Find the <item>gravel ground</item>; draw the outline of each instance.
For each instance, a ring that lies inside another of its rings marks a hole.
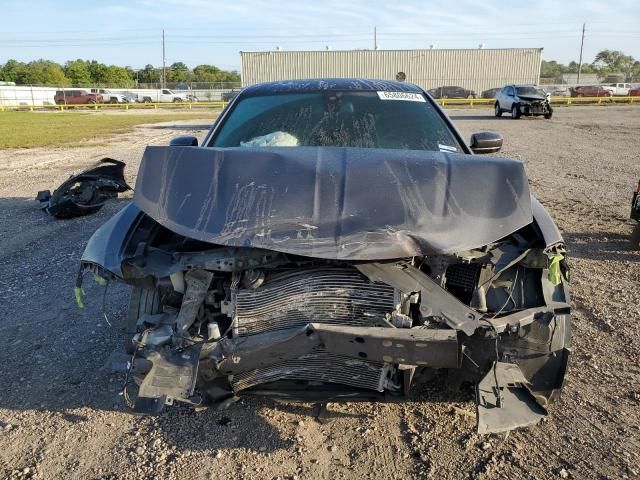
[[[640,473],[640,253],[631,251],[626,241],[632,226],[627,218],[630,195],[639,177],[640,109],[636,107],[581,107],[557,109],[553,120],[494,118],[488,110],[448,110],[465,137],[482,129],[500,131],[506,139],[503,154],[525,161],[533,192],[551,212],[565,236],[573,265],[574,351],[563,397],[541,425],[504,436],[480,436],[474,433],[474,410],[471,391],[450,393],[437,379],[404,404],[329,404],[327,416],[318,419],[313,404],[280,404],[248,397],[224,410],[197,411],[175,406],[156,418],[133,417],[124,410],[119,392],[122,378],[101,370],[111,352],[119,348],[126,336],[117,328],[124,315],[127,291],[123,286],[110,286],[102,315],[102,287],[86,285],[88,305],[83,311],[74,306],[72,289],[82,248],[93,231],[120,208],[125,200],[114,201],[93,217],[57,222],[40,211],[33,199],[38,190],[54,187],[89,162],[107,155],[127,161],[127,175],[132,185],[144,144],[164,144],[173,136],[192,131],[201,136],[208,120],[141,127],[96,148],[7,150],[0,151],[0,386],[0,477],[53,479],[178,478],[332,478],[483,478],[598,478],[636,478]]]

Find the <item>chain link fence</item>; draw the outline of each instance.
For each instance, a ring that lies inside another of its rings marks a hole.
[[[104,85],[76,86],[10,85],[0,85],[0,108],[7,107],[43,107],[59,105],[114,103],[173,103],[196,102],[213,102],[228,101],[240,88],[240,84],[236,82],[213,82],[209,83],[169,84],[164,89],[154,84],[141,85],[137,88],[110,88]]]

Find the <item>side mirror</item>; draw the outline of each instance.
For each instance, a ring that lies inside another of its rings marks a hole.
[[[472,134],[470,148],[476,154],[484,154],[495,153],[501,150],[503,142],[503,137],[499,133],[493,132],[480,132]]]
[[[172,139],[169,143],[170,146],[198,146],[198,139],[194,136],[179,136]]]

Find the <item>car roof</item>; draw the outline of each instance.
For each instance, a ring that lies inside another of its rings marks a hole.
[[[419,93],[423,92],[421,88],[411,83],[385,80],[378,80],[354,78],[323,78],[319,79],[309,79],[281,81],[262,83],[250,86],[244,89],[239,95],[239,97],[257,96],[284,93],[298,93],[322,91],[353,91],[360,92],[395,91]]]

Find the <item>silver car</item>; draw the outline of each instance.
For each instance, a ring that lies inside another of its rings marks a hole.
[[[495,109],[495,116],[499,117],[505,112],[510,112],[513,119],[519,119],[522,115],[529,116],[543,116],[547,119],[552,118],[553,110],[550,104],[550,97],[544,90],[534,85],[519,85],[513,84],[504,86],[496,96]]]

